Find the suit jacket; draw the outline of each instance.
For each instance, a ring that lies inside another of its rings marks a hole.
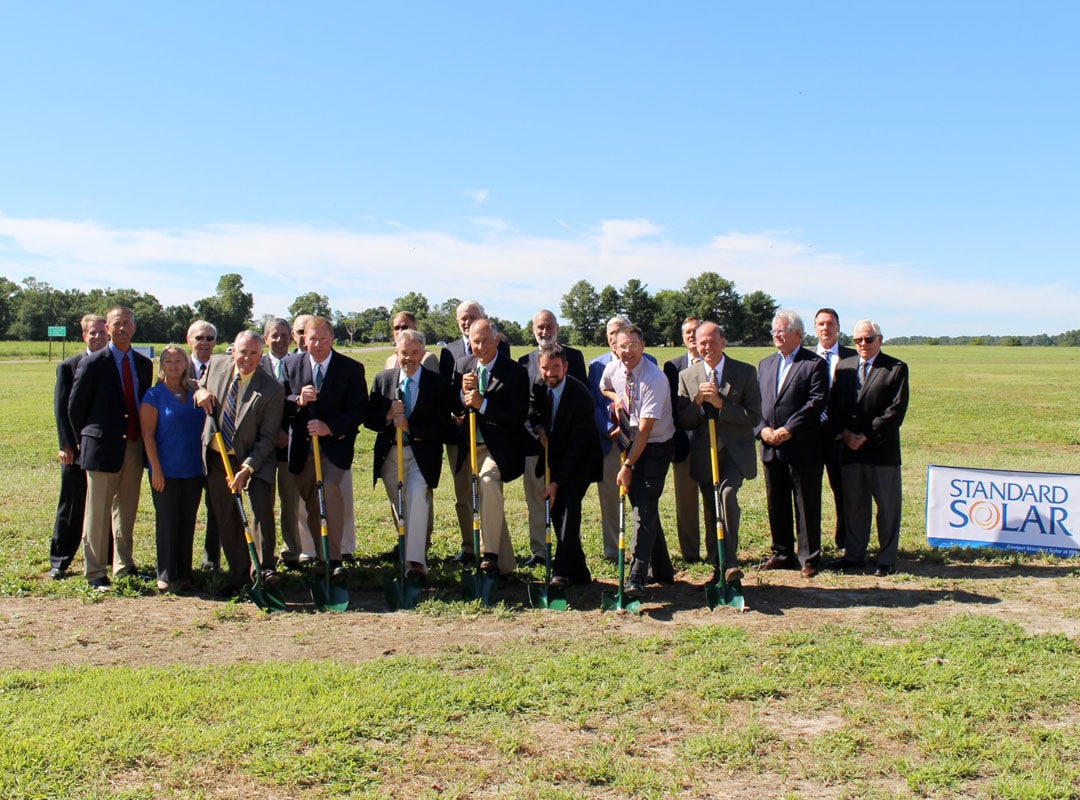
[[[69,448],[77,453],[79,449],[79,436],[72,426],[69,414],[68,407],[71,391],[76,371],[79,363],[86,354],[86,349],[60,362],[57,366],[54,393],[54,413],[56,422],[59,446],[62,449]]]
[[[567,368],[568,374],[580,381],[587,384],[588,376],[583,354],[580,350],[565,345],[561,345],[567,357]],[[527,369],[530,381],[534,383],[541,379],[538,361],[539,353],[539,347],[526,355],[519,358],[518,363]]]
[[[292,355],[285,362],[286,417],[291,433],[289,468],[294,475],[301,472],[311,451],[307,423],[313,419],[321,420],[329,426],[331,434],[320,439],[320,450],[330,462],[344,471],[351,467],[357,433],[365,418],[368,399],[364,365],[333,349],[317,402],[301,407],[296,402],[303,387],[314,383],[311,361],[306,353]]]
[[[418,466],[428,486],[433,489],[438,486],[442,467],[442,448],[444,443],[457,434],[451,416],[452,400],[449,386],[439,373],[421,368],[410,382],[414,400],[413,411],[408,418],[409,426],[408,440]],[[380,474],[382,466],[396,440],[396,427],[385,420],[391,404],[398,395],[400,369],[381,370],[374,378],[369,398],[365,426],[377,433],[373,454],[372,482],[374,486]]]
[[[111,345],[81,359],[76,370],[68,405],[68,411],[72,427],[80,436],[79,464],[86,470],[118,473],[122,468],[127,445],[128,416],[125,405],[122,379],[113,358]],[[141,401],[142,395],[151,387],[153,380],[153,364],[149,358],[131,350],[134,360],[136,380],[138,384],[137,399]]]
[[[845,429],[868,437],[868,441],[858,450],[841,447],[841,463],[861,463],[879,465],[901,465],[900,428],[904,420],[909,400],[908,368],[905,363],[880,351],[874,360],[861,391],[858,386],[859,356],[843,359],[838,365],[828,410],[828,426],[837,436]]]
[[[439,356],[439,372],[452,387],[455,382],[455,369],[457,361],[467,355],[463,338],[458,336],[441,349]],[[511,358],[510,347],[508,343],[500,339],[498,346],[498,357]]]
[[[603,454],[594,416],[595,403],[589,386],[569,374],[565,379],[557,411],[548,434],[548,460],[551,472],[551,480],[563,488],[576,490],[583,494],[588,484],[602,480],[603,468]],[[531,386],[529,418],[533,426],[544,426],[547,402],[547,384],[535,381]],[[544,477],[544,460],[539,457],[536,468],[537,477]]]
[[[821,459],[821,412],[825,410],[828,394],[828,372],[825,360],[800,345],[778,396],[776,388],[779,365],[782,356],[777,352],[761,361],[757,370],[762,402],[762,421],[755,426],[755,435],[759,436],[763,427],[785,428],[792,434],[792,438],[778,447],[773,447],[762,442],[762,460],[766,462],[776,460],[792,463],[803,463]]]
[[[679,406],[678,402],[679,390],[679,374],[690,366],[690,355],[684,351],[682,355],[665,362],[663,369],[671,387],[672,407],[677,419]],[[685,429],[677,424],[674,439],[675,452],[673,462],[684,462],[690,453],[694,431]]]
[[[528,415],[530,384],[526,370],[500,351],[491,370],[485,398],[487,405],[484,413],[478,413],[477,420],[478,430],[498,466],[503,482],[512,481],[524,473],[524,458],[534,449],[525,441],[529,438],[524,426]],[[460,399],[463,375],[476,370],[476,355],[469,355],[458,360],[454,367],[455,380],[453,387],[457,413],[465,411]],[[457,470],[460,470],[469,454],[469,428],[467,420],[458,427],[459,447]]]
[[[755,430],[761,421],[761,397],[757,372],[752,365],[725,356],[719,382],[724,401],[717,418],[718,448],[733,461],[746,478],[751,479],[757,476],[755,444]],[[693,400],[700,384],[707,380],[707,365],[700,361],[680,371],[676,420],[678,427],[694,432],[691,440],[690,463],[691,476],[699,483],[711,485],[713,481],[711,465],[711,446],[706,409],[713,410],[712,406],[698,406]]]
[[[235,431],[232,441],[238,463],[249,467],[257,478],[273,485],[277,461],[274,447],[284,411],[284,391],[281,385],[261,368],[256,368],[250,380],[238,398]],[[204,457],[208,457],[205,449],[213,439],[213,432],[220,429],[227,395],[234,376],[234,362],[232,356],[223,354],[212,357],[199,385],[213,394],[217,400],[213,415],[208,415],[203,433]]]

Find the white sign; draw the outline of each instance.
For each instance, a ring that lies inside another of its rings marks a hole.
[[[1080,555],[1080,475],[961,468],[932,465],[928,467],[926,523],[929,544],[938,547],[974,547],[989,546],[1026,552],[1045,552],[1064,557]]]

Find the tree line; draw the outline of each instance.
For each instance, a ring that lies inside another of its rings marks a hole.
[[[764,345],[771,343],[771,319],[780,304],[763,290],[740,295],[732,281],[708,270],[686,281],[681,290],[663,289],[651,294],[646,284],[633,277],[620,288],[608,284],[598,289],[586,280],[577,281],[561,298],[555,310],[553,300],[537,304],[557,311],[561,323],[560,340],[584,346],[605,344],[604,332],[606,320],[621,313],[642,329],[650,346],[680,344],[682,321],[689,316],[718,321],[731,344]],[[0,276],[0,340],[45,340],[49,326],[66,326],[68,340],[80,339],[79,319],[86,313],[103,313],[117,305],[130,306],[136,314],[139,340],[147,342],[183,342],[190,322],[203,318],[217,326],[222,341],[230,341],[241,329],[262,328],[270,314],[253,320],[254,296],[245,290],[242,275],[231,273],[220,276],[215,292],[190,304],[163,306],[154,295],[134,289],[57,289],[30,276],[19,283]],[[429,342],[448,341],[459,335],[455,311],[462,299],[452,297],[434,305],[420,292],[410,292],[386,305],[356,311],[334,310],[327,295],[310,292],[299,295],[288,308],[289,319],[301,314],[319,314],[333,321],[338,339],[351,345],[392,340],[391,319],[400,310],[413,313]],[[889,337],[889,344],[1032,346],[1080,346],[1080,329],[1053,335],[1019,336]],[[512,345],[532,344],[531,319],[519,321],[490,317]],[[497,298],[481,298],[489,307],[497,304]]]

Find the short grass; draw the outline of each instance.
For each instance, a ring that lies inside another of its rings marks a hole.
[[[759,637],[721,624],[679,630],[664,639],[625,638],[615,633],[543,646],[517,642],[488,654],[451,641],[438,658],[391,657],[372,662],[263,663],[219,668],[71,668],[0,673],[0,796],[13,798],[286,797],[735,797],[741,785],[775,785],[774,797],[926,797],[1059,798],[1080,796],[1079,665],[1077,641],[1057,635],[1028,635],[1016,626],[981,617],[961,617],[903,632],[820,626],[810,631]],[[1079,349],[906,347],[889,350],[911,366],[912,404],[905,427],[903,559],[1019,561],[1026,557],[990,551],[943,553],[927,547],[923,525],[926,468],[930,463],[1080,473]],[[58,476],[51,397],[55,364],[29,358],[0,364],[0,403],[5,421],[0,450],[0,595],[68,596],[106,604],[77,579],[55,583],[44,579]],[[355,468],[358,557],[389,549],[395,537],[384,493],[371,487],[371,433],[360,437]],[[742,557],[753,562],[769,550],[761,479],[743,488]],[[434,557],[450,555],[458,549],[449,481],[438,490]],[[592,493],[586,501],[585,545],[598,578],[614,577],[600,557],[598,513]],[[441,595],[422,614],[461,614],[452,570],[440,568],[434,576]],[[153,564],[153,507],[144,491],[136,535],[139,563]],[[518,484],[509,488],[508,514],[519,552],[524,552],[525,508]],[[381,573],[363,566],[350,579],[354,589],[376,589]],[[151,581],[134,577],[119,583],[117,594],[149,594]],[[355,351],[373,375],[387,350]],[[731,349],[729,355],[755,363],[769,350]],[[672,542],[674,522],[669,490],[661,507]],[[516,615],[514,605],[476,614]],[[235,606],[222,605],[222,624],[230,624]]]
[[[666,639],[609,636],[602,649],[587,641],[566,641],[542,650],[515,644],[490,655],[459,645],[437,658],[393,657],[360,665],[312,662],[208,668],[86,668],[0,674],[0,797],[473,797],[709,797],[724,787],[765,776],[798,798],[803,787],[835,787],[834,797],[965,797],[1066,798],[1080,786],[1080,742],[1076,734],[1075,678],[1080,645],[1059,635],[1026,636],[1018,627],[983,617],[956,617],[942,623],[868,640],[864,632],[839,627],[756,639],[724,625],[685,629]]]

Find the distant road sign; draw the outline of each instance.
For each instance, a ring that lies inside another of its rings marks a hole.
[[[66,326],[48,326],[48,337],[52,338],[53,337],[61,338],[66,337]]]

